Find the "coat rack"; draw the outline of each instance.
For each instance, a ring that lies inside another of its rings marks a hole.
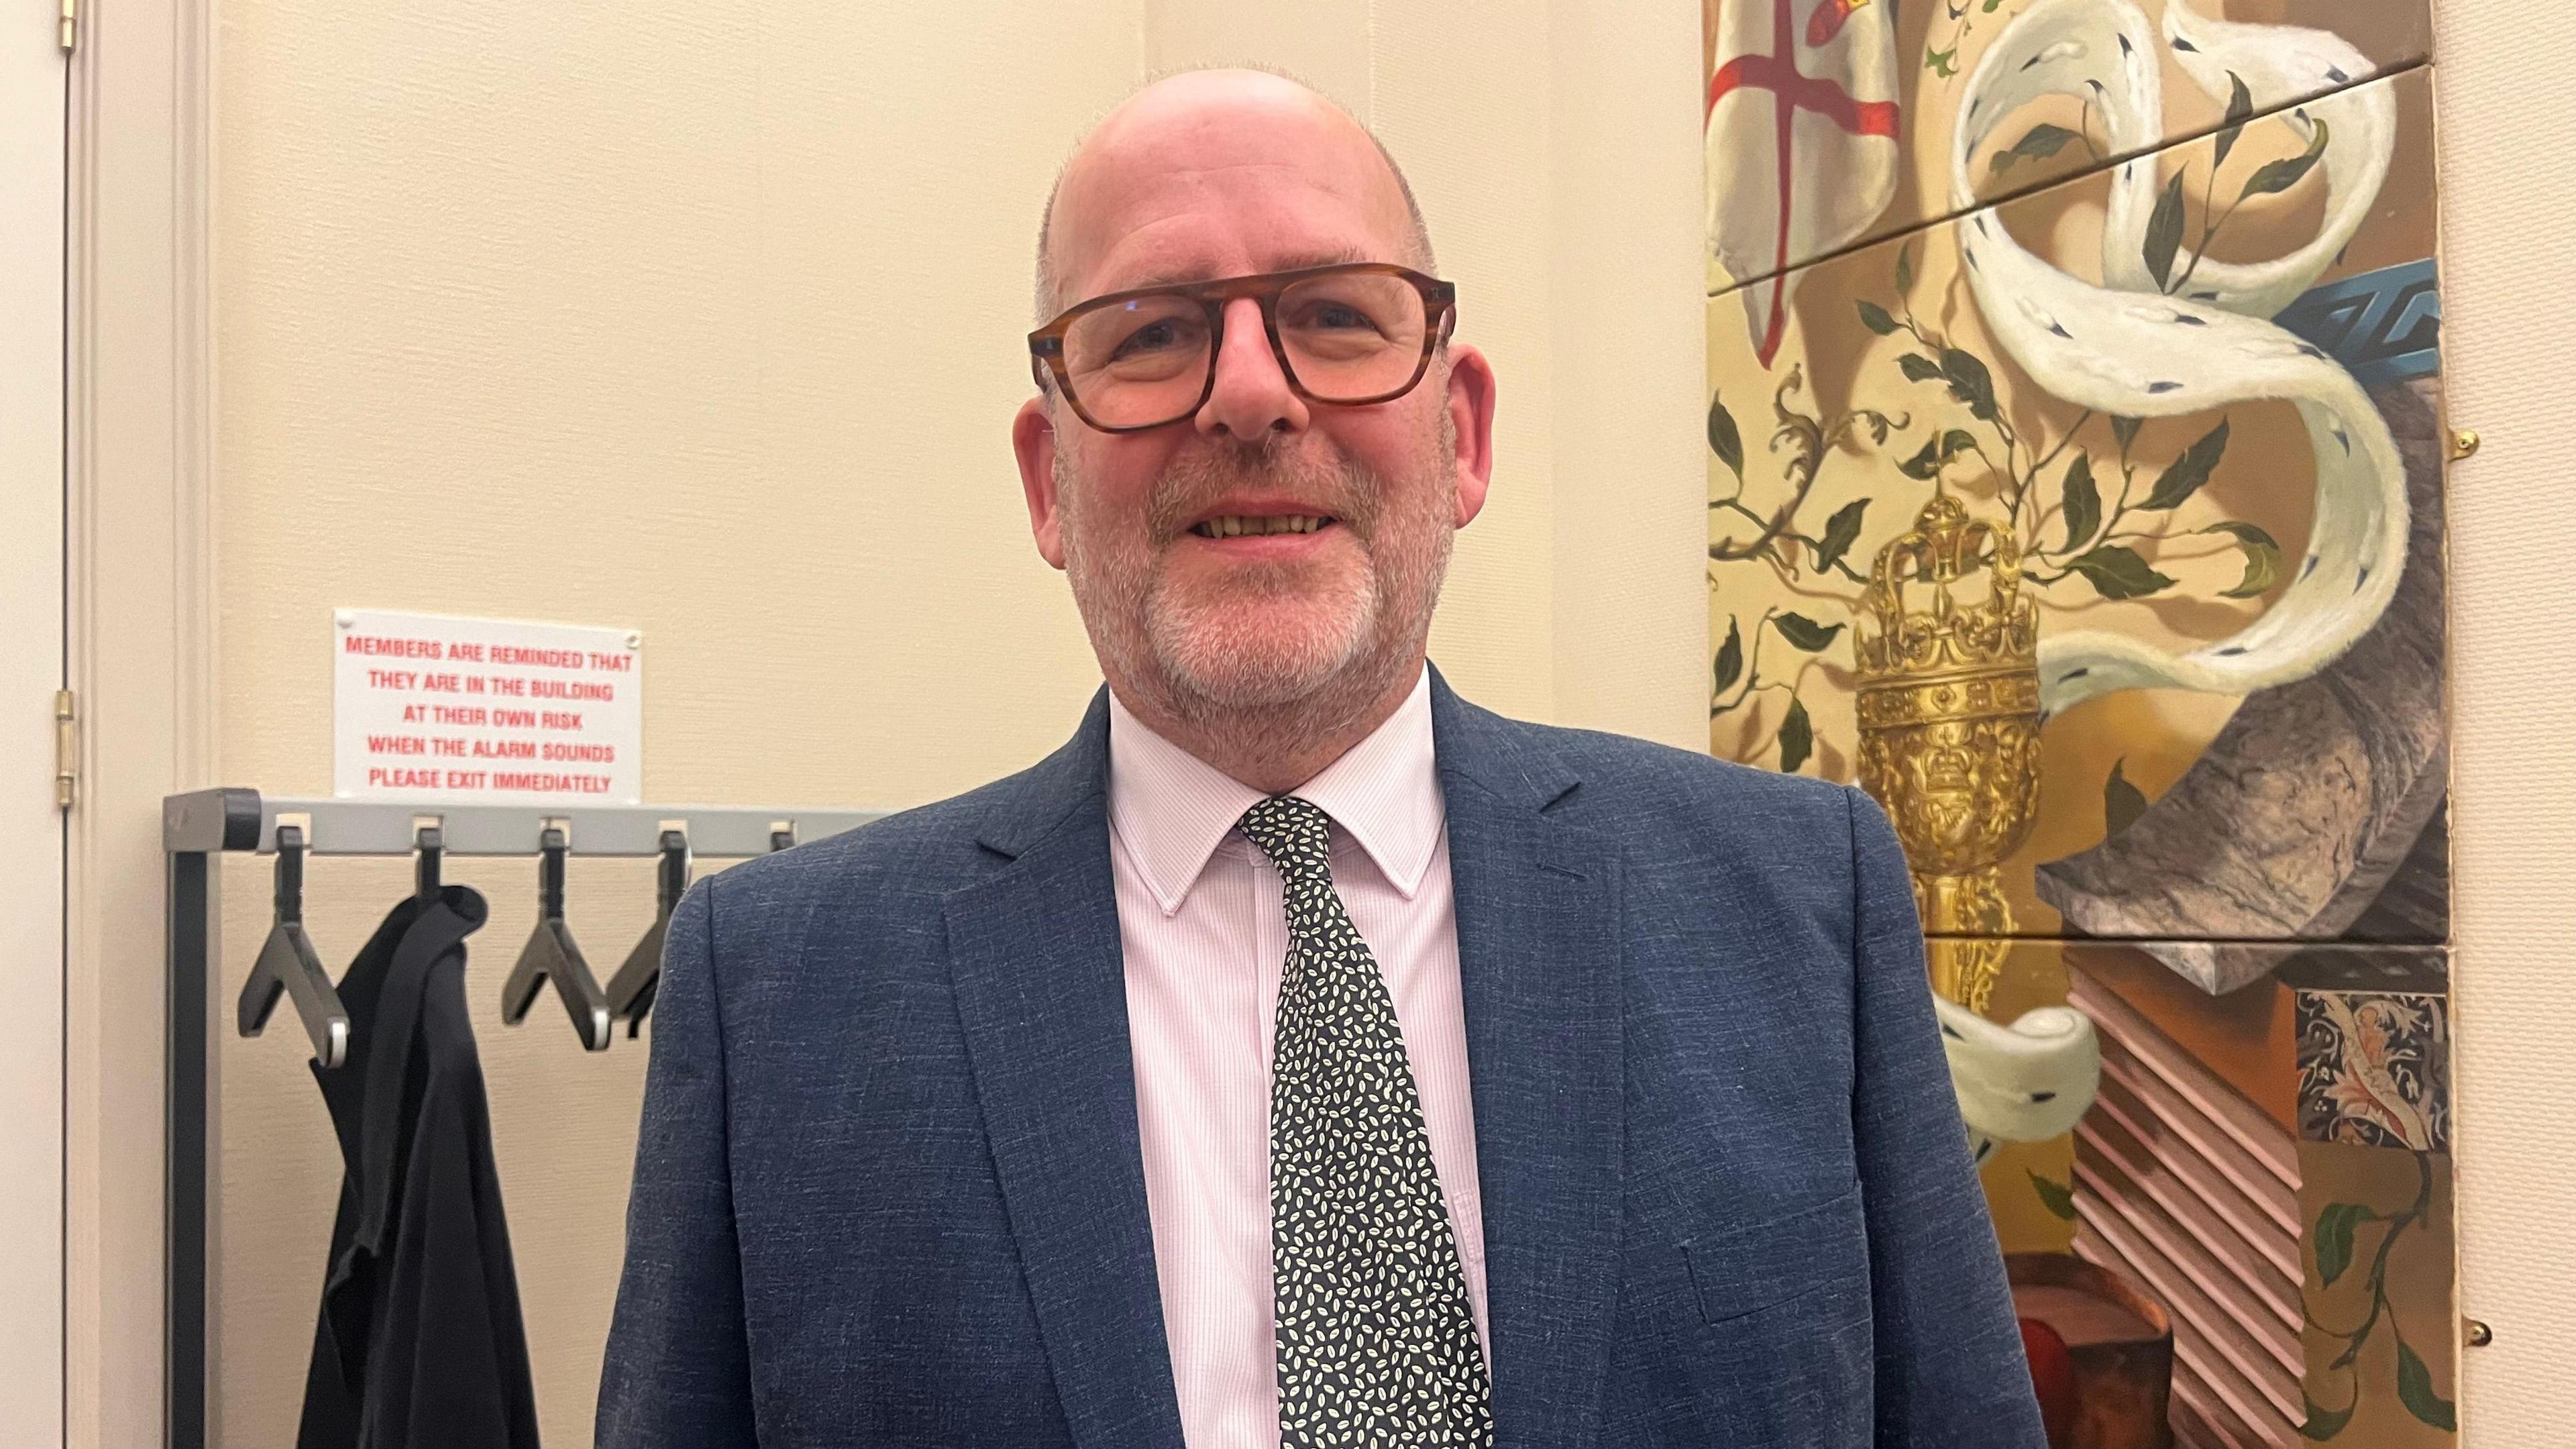
[[[550,982],[586,1048],[607,1048],[613,1020],[624,1018],[632,1037],[651,1006],[664,930],[688,878],[690,858],[748,858],[836,834],[882,817],[887,811],[678,806],[459,805],[437,802],[268,798],[251,789],[224,788],[173,795],[164,801],[167,927],[167,1241],[165,1291],[168,1334],[167,1449],[205,1449],[208,1382],[206,1295],[212,1049],[210,1007],[221,966],[219,901],[211,857],[232,852],[275,856],[275,910],[270,932],[244,984],[234,1021],[242,1035],[259,1035],[282,997],[291,1004],[322,1070],[336,1070],[347,1053],[349,1020],[302,920],[304,876],[311,859],[333,856],[412,857],[419,894],[436,892],[445,856],[519,857],[538,862],[539,924],[503,988],[505,1017],[515,1023]],[[570,855],[659,857],[655,922],[605,989],[593,977],[564,919],[564,863]]]

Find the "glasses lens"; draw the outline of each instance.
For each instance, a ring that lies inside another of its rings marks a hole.
[[[1279,339],[1299,383],[1314,397],[1326,401],[1359,401],[1380,397],[1404,387],[1422,362],[1427,321],[1422,295],[1408,279],[1373,273],[1337,273],[1297,281],[1282,292],[1275,307]]]
[[[1211,343],[1205,311],[1199,303],[1186,297],[1157,295],[1083,313],[1071,323],[1063,338],[1063,356],[1071,391],[1093,417],[1107,427],[1149,426],[1183,416],[1195,407],[1208,379]]]

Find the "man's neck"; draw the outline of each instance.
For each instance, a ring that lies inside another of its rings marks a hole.
[[[1354,690],[1349,702],[1326,695],[1271,710],[1196,717],[1112,680],[1112,690],[1137,721],[1201,761],[1249,787],[1270,795],[1284,794],[1305,783],[1366,738],[1402,707],[1419,680],[1425,664],[1417,654],[1408,668],[1396,671],[1393,681],[1365,693]]]

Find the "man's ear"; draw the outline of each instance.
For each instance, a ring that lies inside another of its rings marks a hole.
[[[1492,428],[1496,398],[1496,381],[1490,365],[1477,348],[1454,344],[1450,347],[1445,399],[1455,440],[1456,526],[1463,527],[1479,514],[1488,494],[1492,464]]]
[[[1039,553],[1052,566],[1060,570],[1066,566],[1061,534],[1061,513],[1055,478],[1056,435],[1048,396],[1043,393],[1026,401],[1014,416],[1012,438],[1032,530]]]

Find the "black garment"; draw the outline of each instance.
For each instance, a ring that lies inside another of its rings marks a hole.
[[[348,1061],[334,1072],[315,1069],[343,1151],[345,1170],[297,1449],[536,1449],[538,1439],[525,1337],[492,1149],[487,1101],[464,996],[465,938],[487,920],[484,900],[470,888],[449,885],[428,905],[408,898],[390,912],[337,987],[352,1031]]]

